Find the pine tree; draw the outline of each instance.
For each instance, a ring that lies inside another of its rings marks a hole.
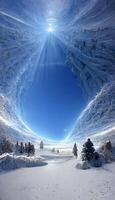
[[[33,144],[31,144],[31,154],[34,155],[35,153],[35,148]]]
[[[95,152],[94,146],[90,139],[88,137],[88,139],[83,146],[82,153],[82,160],[85,161],[89,161],[93,160],[94,156],[94,152]]]
[[[55,148],[52,148],[51,152],[52,150],[53,154],[55,152]]]
[[[20,153],[23,154],[24,152],[24,146],[22,141],[20,144]]]
[[[43,149],[44,148],[44,144],[42,140],[40,143],[40,149]]]
[[[77,158],[78,154],[78,151],[76,143],[75,142],[73,149],[73,153],[76,158]]]
[[[28,152],[28,146],[26,142],[25,145],[24,150],[27,155]]]
[[[10,153],[13,152],[13,143],[12,145],[11,141],[7,140],[9,139],[4,138],[3,139],[0,143],[0,154],[6,153]]]
[[[18,154],[19,152],[20,146],[18,142],[18,140],[15,146],[15,153]]]
[[[31,151],[31,145],[29,141],[28,143],[28,157],[30,155]]]

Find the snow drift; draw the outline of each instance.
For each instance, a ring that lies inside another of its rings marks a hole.
[[[43,161],[43,159],[42,158],[33,156],[34,157],[21,156],[6,154],[4,156],[4,153],[1,157],[0,155],[0,170],[10,170],[19,168],[30,167],[35,167],[47,165],[47,163]]]

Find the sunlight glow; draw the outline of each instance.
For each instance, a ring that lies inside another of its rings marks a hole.
[[[54,32],[54,29],[51,27],[49,27],[48,30],[48,32]]]
[[[54,32],[54,28],[53,28],[52,24],[49,24],[47,31],[51,33]]]

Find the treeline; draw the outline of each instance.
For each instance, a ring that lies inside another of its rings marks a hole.
[[[30,143],[31,142],[26,143],[20,142],[20,144],[17,142],[15,146],[15,153],[18,154],[28,154],[28,157],[30,155],[34,155],[35,153],[35,149],[34,144]]]
[[[7,138],[3,138],[2,140],[1,138],[0,145],[0,155],[6,153],[12,153],[12,152],[16,154],[27,154],[28,156],[30,155],[34,155],[35,153],[35,148],[34,144],[30,143],[31,142],[26,143],[20,142],[21,143],[17,142],[18,143],[14,144],[9,140]]]

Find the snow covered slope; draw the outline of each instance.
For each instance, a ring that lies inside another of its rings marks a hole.
[[[32,132],[21,119],[21,118],[17,116],[14,108],[15,108],[10,99],[1,94],[0,97],[0,139],[5,136],[5,137],[10,139],[14,142],[19,141],[17,140],[22,141],[20,140],[26,141],[30,140],[34,142],[36,141],[36,142],[40,141],[41,138],[36,134]]]
[[[67,62],[70,67],[72,71],[79,80],[79,82],[88,100],[88,102],[86,106],[76,121],[73,131],[70,135],[69,139],[77,140],[96,134],[97,137],[106,130],[106,137],[109,136],[109,129],[113,127],[115,122],[115,92],[114,94],[115,86],[115,31],[115,26],[113,18],[115,17],[115,2],[111,0],[112,1],[101,1],[95,0],[90,2],[86,6],[82,7],[79,17],[74,19],[73,26],[73,31],[71,28],[71,32],[68,38],[65,39],[65,43],[69,43]],[[113,135],[111,139],[113,140]],[[115,135],[115,133],[111,134]]]
[[[100,133],[106,130],[106,136],[107,134],[107,129],[108,131],[108,135],[110,131],[109,129],[114,126],[115,120],[115,82],[112,82],[112,84],[108,84],[104,86],[101,90],[91,102],[90,100],[90,102],[83,111],[77,120],[76,123],[75,127],[71,136],[72,139],[79,138],[77,139],[83,138],[89,136],[96,135],[97,136],[102,134]],[[113,133],[114,135],[115,133],[115,132]],[[103,135],[104,137],[104,132]]]

